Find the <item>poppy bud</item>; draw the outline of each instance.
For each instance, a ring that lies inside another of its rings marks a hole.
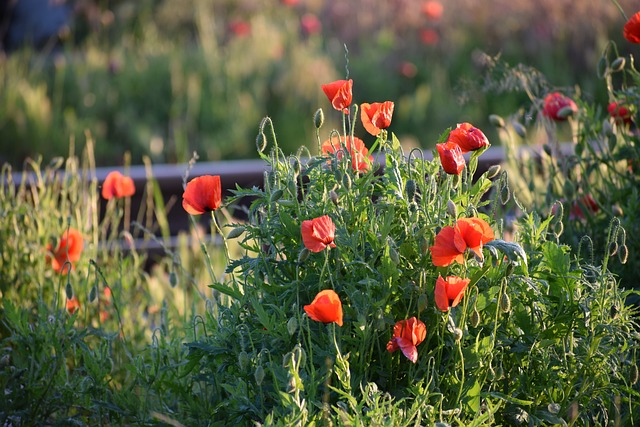
[[[0,360],[0,368],[3,368],[9,366],[11,362],[11,358],[9,354],[4,354]]]
[[[297,329],[298,325],[297,319],[295,317],[291,317],[287,323],[287,330],[290,335],[294,335]]]
[[[260,386],[262,383],[266,375],[264,369],[261,365],[258,365],[254,373],[254,377],[257,385]]]
[[[524,125],[514,120],[511,124],[513,128],[517,135],[524,139],[527,135],[527,131]]]
[[[503,183],[500,195],[501,203],[504,205],[506,205],[510,199],[511,195],[510,186],[509,188],[508,181],[505,179]]]
[[[239,226],[234,228],[228,233],[227,238],[229,239],[233,239],[238,237],[244,233],[245,229],[245,227],[241,226]]]
[[[618,245],[616,241],[611,241],[608,246],[608,255],[611,257],[615,256],[618,251]]]
[[[389,255],[392,262],[397,265],[398,263],[399,265],[400,261],[399,255],[396,249],[392,246],[390,246],[389,249]]]
[[[259,132],[256,138],[256,148],[261,154],[265,149],[267,144],[267,140],[266,136],[263,132]]]
[[[300,252],[298,258],[298,263],[302,263],[309,257],[310,253],[309,248],[308,250],[305,246]]]
[[[429,248],[429,243],[427,239],[423,237],[420,240],[420,247],[421,253],[425,254],[428,252]]]
[[[447,213],[454,219],[458,218],[457,217],[457,207],[455,203],[450,199],[447,202]]]
[[[621,245],[618,251],[618,257],[621,264],[626,264],[626,263],[628,259],[628,248],[625,243]]]
[[[457,343],[458,342],[462,339],[463,335],[463,331],[459,328],[455,328],[453,333],[454,339]]]
[[[473,328],[477,328],[479,325],[481,321],[481,317],[479,312],[475,306],[474,307],[469,318],[470,323]]]
[[[503,128],[505,127],[505,123],[504,119],[500,116],[495,114],[491,114],[490,116],[489,114],[489,120],[491,124],[499,128]]]
[[[499,164],[495,164],[490,167],[485,174],[487,179],[492,179],[498,175],[501,169],[501,167]]]
[[[638,367],[634,362],[630,367],[629,374],[629,381],[631,385],[635,385],[638,381],[640,375]]]
[[[72,299],[73,297],[74,296],[72,287],[70,282],[68,280],[67,283],[65,287],[66,298],[68,299]]]
[[[176,287],[178,282],[177,277],[177,275],[174,270],[169,273],[169,282],[171,287],[174,288]]]
[[[91,288],[89,295],[88,301],[91,302],[95,301],[95,300],[97,296],[97,289],[95,285]]]
[[[283,194],[284,193],[282,189],[277,189],[271,194],[270,198],[270,202],[272,203],[276,202],[282,198]]]
[[[320,129],[324,122],[324,115],[323,110],[320,108],[315,112],[314,117],[314,124],[316,128],[316,129]]]
[[[347,173],[345,173],[342,177],[342,182],[344,187],[348,190],[350,190],[352,186],[352,181],[350,175]]]
[[[335,190],[331,190],[329,193],[330,198],[333,204],[337,206],[339,205],[339,197]]]
[[[567,106],[562,108],[558,111],[557,116],[560,119],[565,119],[571,116],[575,113],[575,109],[571,106]]]
[[[238,364],[241,370],[243,370],[248,366],[249,362],[249,357],[246,351],[241,351],[238,356]]]
[[[300,174],[301,170],[301,164],[300,160],[297,157],[293,157],[292,163],[292,167],[294,172],[294,174],[296,177]]]
[[[625,66],[627,60],[623,57],[617,57],[611,64],[611,71],[614,72],[618,72],[622,70]]]
[[[415,180],[411,179],[408,179],[405,185],[405,191],[407,195],[407,197],[410,202],[414,201],[416,190],[416,184]]]
[[[622,217],[624,213],[621,207],[617,205],[613,205],[612,208],[612,214],[616,217]]]
[[[509,313],[511,309],[511,303],[510,298],[507,292],[503,292],[500,299],[500,307],[501,311],[505,313]]]

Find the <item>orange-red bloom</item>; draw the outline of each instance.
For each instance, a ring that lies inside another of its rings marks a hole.
[[[430,20],[437,21],[441,18],[444,10],[443,5],[439,1],[433,0],[428,0],[430,1],[425,1],[422,5],[421,9],[423,14]]]
[[[542,112],[544,116],[556,121],[565,121],[570,113],[575,113],[578,109],[576,103],[570,98],[558,92],[548,93],[544,99],[543,111]]]
[[[54,251],[52,245],[48,244],[46,248],[47,252],[46,259],[47,263],[50,263],[53,269],[58,273],[68,274],[66,273],[70,270],[65,265],[68,261],[71,265],[72,270],[75,262],[76,262],[80,259],[84,244],[83,238],[80,232],[74,228],[70,228],[64,232],[59,241],[57,246]],[[52,252],[53,258],[48,254]]]
[[[342,304],[339,297],[335,291],[329,289],[319,292],[310,305],[304,305],[304,309],[308,316],[313,320],[325,323],[330,323],[334,322],[340,326],[343,326],[343,315]]]
[[[435,266],[447,266],[454,262],[463,263],[465,251],[469,249],[475,253],[478,257],[483,258],[482,249],[483,245],[494,239],[494,234],[490,226],[483,219],[472,217],[474,218],[462,218],[458,220],[454,226],[446,226],[435,236],[435,244],[430,249],[432,256],[432,261]]]
[[[197,215],[216,210],[220,207],[221,203],[221,193],[222,195],[220,176],[205,175],[192,179],[186,186],[183,196],[183,200],[182,204],[184,209],[191,215]]]
[[[382,103],[374,103],[370,104],[366,103],[361,104],[361,119],[364,127],[367,132],[376,137],[381,131],[381,129],[385,129],[389,127],[391,122],[394,108],[394,103],[390,101],[386,101]]]
[[[401,349],[403,353],[408,359],[416,364],[418,355],[416,347],[426,338],[426,325],[415,317],[409,319],[400,321],[395,324],[393,332],[393,336],[387,344],[386,348],[390,352],[394,352],[399,349]]]
[[[623,28],[623,35],[629,42],[633,43],[640,44],[640,11],[637,11],[625,24]]]
[[[66,304],[66,309],[70,315],[72,315],[77,311],[79,310],[81,306],[76,296],[74,295],[71,299],[67,299]]]
[[[571,207],[569,218],[570,220],[581,219],[585,219],[585,214],[583,211],[583,207],[591,216],[599,211],[599,207],[597,203],[591,195],[585,195],[578,200],[574,202]]]
[[[102,191],[101,193],[103,198],[108,200],[114,198],[119,198],[132,196],[135,192],[135,186],[132,178],[127,176],[122,175],[119,171],[112,171],[107,176],[102,185]]]
[[[611,117],[618,123],[623,123],[627,124],[632,121],[633,113],[633,109],[632,105],[626,105],[620,101],[614,101],[609,104],[607,110]]]
[[[447,140],[456,144],[460,147],[463,153],[479,150],[481,148],[490,146],[489,140],[481,130],[468,123],[457,124],[456,128],[449,133]]]
[[[463,156],[461,147],[457,144],[450,141],[444,143],[436,144],[436,148],[438,152],[441,163],[446,173],[454,175],[459,175],[465,167],[465,161]]]
[[[333,135],[331,139],[324,141],[321,147],[322,154],[326,155],[334,152],[339,160],[345,155],[345,150],[350,155],[352,167],[354,171],[363,172],[368,171],[373,160],[373,156],[368,155],[368,150],[363,141],[359,138],[350,136],[346,138],[342,136],[339,139],[337,135]]]
[[[353,80],[338,80],[328,84],[322,85],[322,89],[330,101],[335,110],[342,111],[347,115],[349,112],[349,107],[352,101],[352,90]]]
[[[306,248],[312,252],[319,252],[323,250],[328,246],[333,248],[337,246],[334,244],[335,232],[335,225],[332,220],[328,215],[325,215],[320,217],[303,221],[301,228],[303,242]]]
[[[461,300],[467,287],[470,282],[470,279],[465,279],[455,276],[449,276],[444,279],[440,275],[436,281],[435,290],[435,301],[436,305],[441,311],[446,312],[451,308],[457,306]]]

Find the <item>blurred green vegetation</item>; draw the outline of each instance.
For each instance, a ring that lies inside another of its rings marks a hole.
[[[577,85],[605,103],[606,93],[597,87],[593,70],[607,40],[621,40],[620,28],[624,19],[612,1],[589,4],[566,0],[474,2],[470,0],[445,1],[441,18],[426,14],[423,0],[362,0],[351,2],[332,2],[321,0],[242,1],[220,0],[78,1],[70,32],[60,52],[17,51],[0,59],[0,159],[20,169],[25,158],[41,153],[45,160],[68,153],[70,141],[81,147],[88,131],[94,140],[98,165],[120,164],[126,151],[137,164],[147,155],[155,162],[186,162],[195,149],[203,160],[255,157],[254,140],[261,117],[269,115],[279,131],[278,142],[285,152],[293,152],[302,144],[313,146],[313,117],[307,113],[322,105],[331,126],[338,124],[339,116],[324,97],[319,85],[348,75],[354,82],[355,103],[393,100],[396,104],[392,129],[406,145],[432,148],[441,130],[466,120],[486,129],[490,139],[497,138],[487,121],[487,115],[512,113],[524,100],[522,93],[480,91],[486,55],[500,55],[506,63],[525,63],[542,71],[553,86]],[[620,1],[622,8],[631,13],[633,0]],[[367,144],[373,142],[358,129]]]

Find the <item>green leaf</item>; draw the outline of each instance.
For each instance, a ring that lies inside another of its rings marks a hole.
[[[525,406],[531,406],[534,402],[529,400],[525,400],[517,398],[498,392],[487,392],[489,393],[484,393],[485,396],[488,395],[492,397],[500,399],[509,403]]]

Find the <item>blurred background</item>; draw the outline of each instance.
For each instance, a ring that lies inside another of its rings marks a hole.
[[[41,154],[46,162],[55,156],[68,156],[71,143],[79,151],[89,133],[95,140],[98,166],[120,165],[128,152],[136,165],[147,155],[155,163],[187,162],[195,150],[206,161],[256,157],[255,138],[260,120],[267,115],[273,119],[281,148],[290,154],[303,145],[315,148],[313,114],[321,106],[328,120],[323,136],[339,124],[340,113],[332,109],[319,85],[347,77],[354,79],[354,103],[394,100],[396,106],[391,129],[405,145],[432,148],[441,132],[461,121],[471,122],[497,141],[488,114],[510,115],[529,99],[507,82],[488,77],[489,59],[497,56],[508,65],[522,63],[541,71],[550,86],[571,88],[579,84],[583,93],[607,103],[605,87],[596,77],[596,64],[609,39],[622,48],[624,16],[612,1],[538,0],[351,0],[2,0],[0,6],[0,160],[20,169],[25,158]],[[618,1],[629,16],[637,9],[637,0]],[[369,146],[374,140],[359,127],[357,131]]]

